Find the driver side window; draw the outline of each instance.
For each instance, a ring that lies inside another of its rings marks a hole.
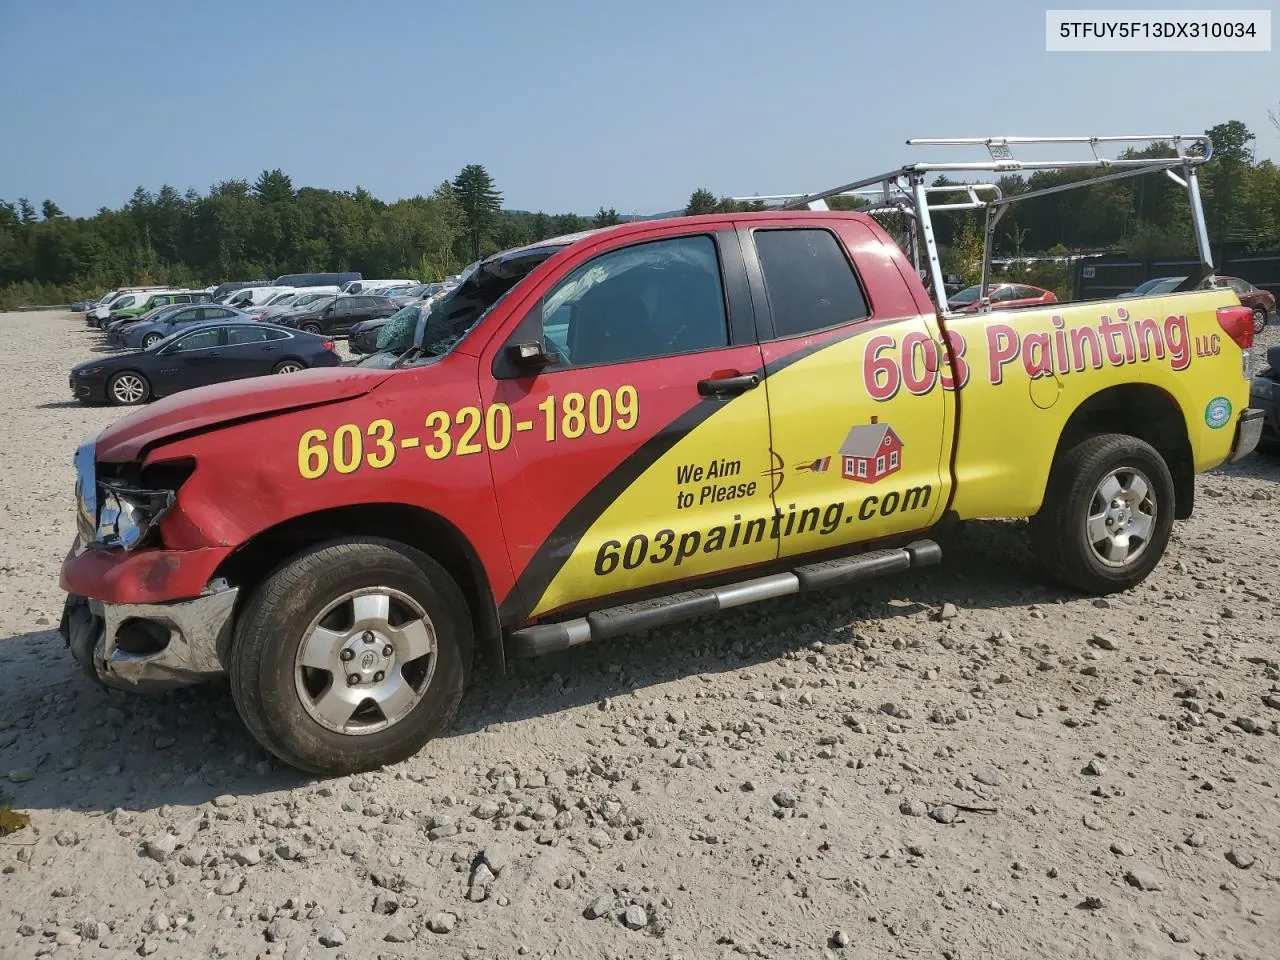
[[[551,369],[627,362],[729,346],[729,337],[724,293],[715,241],[705,234],[648,242],[610,251],[578,267],[555,286],[534,309],[541,312],[541,328],[548,348],[561,357]]]
[[[176,353],[185,353],[218,346],[222,330],[216,329],[195,331],[181,338],[174,343],[171,350]]]

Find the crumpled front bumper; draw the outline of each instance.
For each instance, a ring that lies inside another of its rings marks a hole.
[[[160,690],[203,682],[226,673],[218,651],[228,649],[238,588],[228,586],[224,581],[214,581],[201,596],[189,600],[150,604],[109,603],[74,594],[67,595],[59,630],[78,663],[93,678],[110,687],[132,691]]]

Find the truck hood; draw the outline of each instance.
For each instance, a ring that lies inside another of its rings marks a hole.
[[[96,440],[96,459],[109,462],[127,462],[137,459],[154,445],[205,432],[219,427],[363,396],[393,375],[396,371],[337,367],[311,369],[291,374],[261,376],[185,391],[159,401],[120,420],[103,430]]]

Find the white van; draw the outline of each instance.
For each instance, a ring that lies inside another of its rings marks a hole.
[[[235,291],[222,301],[226,305],[242,308],[263,306],[271,299],[295,292],[293,288],[276,286],[247,287]]]
[[[161,286],[155,287],[123,288],[110,294],[101,300],[98,305],[86,313],[86,322],[92,325],[96,325],[107,319],[111,311],[127,309],[137,306],[155,293],[180,292],[168,287]]]
[[[101,300],[84,312],[84,320],[91,324],[93,320],[105,320],[112,310],[128,310],[129,307],[136,306],[136,302],[121,303],[125,297],[135,296],[139,293],[146,293],[148,297],[153,293],[169,293],[169,287],[121,287],[103,295]]]
[[[358,280],[350,281],[342,286],[341,292],[347,294],[373,293],[379,290],[396,286],[409,285],[417,282],[409,279],[380,279],[378,280]]]

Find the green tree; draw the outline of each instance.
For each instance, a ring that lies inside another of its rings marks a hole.
[[[618,224],[623,221],[616,209],[611,207],[606,210],[602,205],[593,219],[593,225],[596,227],[604,227]]]
[[[278,168],[273,170],[264,170],[259,176],[254,185],[254,193],[263,204],[281,204],[291,202],[294,198],[294,192],[291,179]]]
[[[690,216],[713,213],[717,212],[718,200],[710,191],[704,188],[698,188],[692,193],[689,202],[684,211],[684,216]]]
[[[42,218],[47,221],[52,220],[65,219],[65,215],[56,203],[50,199],[45,199],[42,204]]]
[[[472,259],[480,257],[483,240],[501,206],[502,195],[496,188],[492,179],[484,167],[478,164],[469,164],[463,167],[452,183],[454,196],[465,218],[468,247]]]
[[[37,222],[37,218],[35,210],[27,198],[21,196],[18,200],[18,204],[20,219],[22,224],[27,225],[33,224]]]

